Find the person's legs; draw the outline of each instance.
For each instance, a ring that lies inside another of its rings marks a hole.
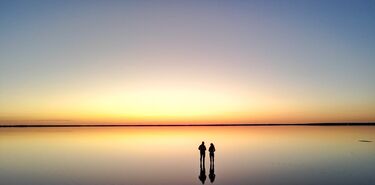
[[[212,162],[213,164],[214,160],[214,154],[212,153],[210,153],[210,162]]]
[[[203,152],[201,153],[200,154],[200,160],[202,160],[200,161],[205,160],[205,153]]]

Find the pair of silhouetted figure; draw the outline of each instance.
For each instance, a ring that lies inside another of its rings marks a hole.
[[[203,161],[204,163],[205,159],[206,145],[205,147],[203,140],[202,143],[199,147],[198,149],[200,150],[200,159],[201,163]],[[210,163],[214,163],[214,159],[215,145],[214,147],[213,143],[211,143],[209,149]]]
[[[203,141],[202,142],[202,143],[198,148],[200,152],[200,173],[199,178],[203,185],[205,182],[206,178],[205,161],[205,156],[206,148]],[[209,147],[210,165],[210,171],[209,178],[212,184],[214,181],[216,176],[214,170],[214,157],[215,147],[212,142]]]

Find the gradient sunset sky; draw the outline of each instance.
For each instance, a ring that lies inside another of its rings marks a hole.
[[[303,1],[159,1],[2,1],[0,3],[0,124],[16,124],[139,123],[290,123],[313,122],[375,122],[375,1]]]

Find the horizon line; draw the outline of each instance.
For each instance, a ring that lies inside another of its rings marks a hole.
[[[257,123],[227,124],[226,123],[220,124],[50,124],[46,125],[42,124],[32,124],[28,125],[26,124],[4,125],[0,125],[0,127],[183,127],[206,126],[375,126],[375,122],[347,122],[337,123],[324,122],[320,123],[261,123],[257,124]]]

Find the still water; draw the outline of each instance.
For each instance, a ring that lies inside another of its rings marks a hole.
[[[260,126],[258,127],[133,127],[111,128],[0,128],[0,184],[9,185],[63,185],[67,184],[88,185],[104,184],[113,185],[177,184],[181,185],[202,184],[202,179],[205,184],[214,184],[218,185],[229,184],[307,184],[375,184],[375,142],[362,142],[358,140],[375,141],[375,127],[360,126],[356,127],[343,126],[331,127],[305,126]],[[214,169],[210,168],[208,155],[206,153],[205,168],[202,172],[200,168],[198,146],[205,140],[207,149],[210,143],[214,143],[216,148]]]

